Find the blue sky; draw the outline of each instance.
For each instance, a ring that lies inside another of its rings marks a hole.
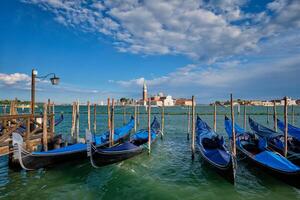
[[[32,68],[36,68],[41,76],[54,71],[61,79],[61,85],[51,86],[49,82],[40,80],[37,84],[37,101],[44,101],[48,98],[61,103],[77,100],[98,102],[110,96],[116,98],[125,97],[140,98],[142,86],[145,79],[151,94],[162,92],[177,97],[188,97],[195,94],[198,101],[204,103],[227,98],[232,91],[236,98],[259,99],[281,98],[286,95],[299,99],[300,51],[300,2],[296,0],[254,1],[246,0],[222,0],[156,1],[104,1],[23,0],[2,0],[0,8],[0,95],[1,99],[17,97],[24,100],[30,98],[30,74]]]

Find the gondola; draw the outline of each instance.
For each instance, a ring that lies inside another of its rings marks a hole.
[[[107,147],[103,146],[99,147],[96,147],[95,143],[90,139],[90,142],[88,144],[88,155],[90,159],[92,166],[96,168],[104,166],[122,161],[131,158],[144,152],[148,149],[148,130],[144,129],[141,129],[130,137],[130,140],[124,143],[111,147]],[[160,133],[160,124],[155,116],[151,125],[151,144],[153,144],[157,139]],[[92,137],[90,132],[89,132],[87,138],[93,138]]]
[[[300,128],[297,127],[290,124],[288,124],[288,135],[294,139],[298,141],[300,141]],[[279,129],[283,132],[285,131],[285,126],[284,122],[280,121],[282,120],[277,119],[277,125]]]
[[[245,158],[254,165],[262,169],[266,172],[298,188],[300,187],[300,181],[299,183],[300,175],[300,168],[287,159],[277,152],[271,151],[267,148],[267,143],[265,139],[261,137],[256,138],[254,134],[247,132],[242,128],[236,124],[234,125],[235,129],[237,149],[243,158]],[[230,139],[232,136],[232,121],[225,116],[225,127],[226,131]]]
[[[254,132],[254,133],[263,138],[267,141],[268,145],[268,148],[279,153],[283,156],[284,146],[284,141],[283,143],[284,135],[280,134],[256,122],[251,118],[249,116],[249,123],[250,127]],[[299,166],[300,166],[300,143],[296,139],[292,137],[288,137],[288,147],[287,158],[295,164]]]
[[[228,150],[225,144],[225,142],[222,136],[221,137],[216,133],[197,115],[196,128],[196,138],[197,146],[199,150],[201,157],[209,164],[222,176],[228,180],[229,182],[234,183],[235,177],[235,172],[232,154]]]
[[[53,149],[46,151],[40,151],[30,152],[26,151],[23,147],[23,140],[20,134],[16,133],[13,133],[14,160],[18,162],[23,169],[28,170],[32,170],[40,168],[50,167],[56,164],[62,163],[68,161],[79,161],[86,158],[87,144],[83,143],[79,143],[73,144],[63,147],[57,149]],[[131,130],[134,126],[134,121],[133,116],[128,124],[122,127],[114,130],[114,136],[115,134],[114,140],[117,145],[120,142],[124,142],[129,136]],[[95,143],[97,147],[106,146],[108,145],[109,137],[109,132],[105,132],[104,134],[95,136]]]

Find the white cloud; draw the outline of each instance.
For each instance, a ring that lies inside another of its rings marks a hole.
[[[79,28],[83,31],[97,33],[107,35],[114,39],[113,45],[121,52],[129,52],[137,54],[180,54],[188,56],[197,60],[201,60],[213,62],[229,56],[242,54],[259,48],[260,41],[265,38],[273,37],[274,33],[279,33],[283,31],[282,26],[288,27],[292,23],[296,28],[300,26],[299,20],[300,18],[299,4],[297,0],[291,1],[277,0],[265,6],[275,14],[271,15],[267,12],[251,13],[247,13],[242,7],[248,4],[248,0],[215,0],[205,1],[193,0],[165,1],[159,0],[145,1],[131,0],[101,1],[89,3],[83,0],[73,1],[47,0],[23,0],[23,2],[35,4],[48,11],[53,12],[57,21],[63,25],[75,28]]]
[[[244,9],[250,1],[246,0],[210,0],[206,1],[200,0],[187,0],[169,1],[163,0],[141,1],[136,0],[96,1],[89,2],[82,0],[73,1],[51,0],[21,0],[24,2],[38,5],[43,9],[52,12],[55,16],[55,20],[64,25],[84,31],[102,34],[109,36],[114,40],[112,44],[121,52],[127,52],[150,55],[155,54],[181,54],[199,60],[213,62],[230,56],[243,54],[253,51],[257,51],[260,47],[260,42],[266,38],[271,39],[276,35],[284,33],[287,29],[298,30],[295,34],[299,35],[300,21],[300,5],[298,0],[275,0],[266,5],[264,11],[255,12]]]
[[[207,101],[210,97],[211,99],[225,96],[232,92],[238,93],[238,95],[242,95],[247,98],[251,98],[262,97],[271,98],[272,95],[276,96],[291,95],[299,98],[298,89],[300,82],[297,75],[300,74],[300,57],[293,57],[271,60],[257,64],[258,63],[240,63],[240,61],[233,61],[216,63],[214,67],[205,67],[193,65],[189,65],[178,69],[176,71],[163,76],[152,79],[146,80],[143,78],[134,79],[126,81],[117,81],[116,83],[126,88],[132,89],[141,88],[140,80],[145,81],[149,87],[149,92],[153,94],[162,91],[177,96],[187,96],[193,94],[199,97],[206,97],[201,101]],[[222,66],[227,65],[226,68]]]
[[[29,83],[27,82],[31,81],[31,77],[26,74],[18,73],[8,74],[0,73],[0,82],[4,83],[6,85],[13,85],[21,82],[25,83]]]
[[[35,4],[45,10],[53,13],[56,21],[66,26],[86,32],[90,32],[108,36],[112,39],[112,43],[119,51],[150,55],[157,54],[185,55],[196,60],[197,64],[189,65],[153,79],[149,79],[144,75],[140,77],[135,77],[131,80],[109,81],[128,89],[141,86],[145,79],[148,85],[156,90],[170,89],[176,94],[180,87],[183,94],[201,91],[201,95],[209,96],[209,92],[223,93],[235,88],[249,87],[251,83],[258,91],[262,88],[271,88],[284,78],[293,83],[300,83],[294,76],[299,72],[300,61],[296,58],[300,56],[300,5],[299,0],[275,0],[265,5],[263,11],[247,10],[249,0],[188,0],[168,1],[162,0],[140,1],[136,0],[92,1],[78,0],[74,1],[52,0],[23,0],[23,2]],[[296,91],[293,85],[285,91]],[[276,92],[277,88],[273,88],[272,92]],[[94,90],[87,90],[89,94]],[[269,78],[274,75],[274,79]]]

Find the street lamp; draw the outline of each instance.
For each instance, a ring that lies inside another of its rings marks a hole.
[[[55,75],[55,73],[50,73],[44,76],[39,76],[39,77],[37,76],[38,74],[37,70],[33,69],[32,70],[32,74],[31,91],[31,114],[34,114],[35,112],[35,79],[38,78],[43,80],[47,78],[48,76],[52,75],[54,76],[50,78],[50,80],[52,85],[58,85],[59,83],[60,78]]]

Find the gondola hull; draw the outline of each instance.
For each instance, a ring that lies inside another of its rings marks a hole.
[[[277,139],[277,137],[281,137],[281,135],[274,131],[256,122],[252,119],[249,116],[249,123],[250,127],[254,132],[258,136],[266,139],[268,146],[269,149],[273,151],[275,151],[281,154],[282,155],[284,155],[282,146],[279,146],[273,141]],[[288,143],[288,148],[287,157],[290,161],[299,166],[300,166],[300,156],[298,151],[296,152],[295,152],[291,150],[291,147]]]
[[[223,137],[219,137],[219,135],[212,130],[199,116],[197,116],[196,129],[196,143],[199,150],[200,155],[206,163],[207,163],[219,174],[231,183],[234,184],[235,180],[235,162],[233,162],[234,158],[233,158],[231,153],[227,149]]]
[[[237,147],[238,153],[245,157],[248,162],[252,165],[261,169],[262,169],[262,171],[266,172],[272,176],[277,178],[283,181],[288,184],[293,186],[299,189],[300,187],[300,181],[299,183],[300,177],[300,173],[299,171],[295,172],[286,172],[278,170],[275,169],[263,164],[264,163],[259,162],[245,152],[245,150],[238,146]]]
[[[76,152],[72,152],[64,154],[43,155],[34,155],[27,152],[27,153],[22,152],[22,164],[26,169],[31,170],[42,168],[46,168],[44,167],[50,168],[58,164],[64,163],[72,161],[77,162],[82,161],[86,159],[86,149],[82,149],[82,150]],[[14,169],[18,169],[20,165],[18,160],[14,160],[13,163],[13,167]]]
[[[199,147],[199,152],[201,157],[204,161],[207,164],[212,167],[212,169],[218,173],[219,175],[223,177],[228,181],[233,184],[234,184],[235,180],[235,172],[232,160],[228,163],[230,164],[224,166],[218,165],[210,160],[210,159],[206,157],[203,151]]]
[[[22,151],[22,162],[23,168],[30,170],[42,168],[49,168],[55,166],[55,165],[67,162],[78,162],[85,161],[87,157],[87,149],[86,144],[81,144],[82,146],[80,149],[69,152],[61,153],[45,154],[37,155],[27,152]],[[119,144],[124,142],[129,139],[129,134],[126,134],[126,135],[122,137],[115,141],[115,144]],[[13,164],[12,166],[16,169],[20,168],[20,164],[18,160],[19,159],[14,159]],[[99,148],[108,147],[109,143],[108,142],[97,146],[97,148]]]
[[[95,147],[93,142],[88,143],[88,155],[90,159],[92,166],[96,168],[116,163],[129,159],[138,155],[148,150],[148,130],[142,129],[137,132],[131,136],[130,140],[126,142],[116,146],[105,148],[100,147],[99,149]],[[161,133],[160,130],[160,125],[156,118],[156,116],[151,124],[151,145],[154,144]],[[87,137],[89,141],[91,137],[91,133],[90,132]]]
[[[111,164],[120,162],[136,156],[144,152],[145,149],[141,147],[139,147],[137,148],[132,150],[124,151],[116,151],[112,152],[102,151],[96,151],[92,154],[93,158],[94,165],[98,166],[99,167],[109,165]]]
[[[274,177],[275,177],[295,187],[299,188],[300,168],[284,157],[278,153],[269,150],[267,142],[264,138],[256,138],[254,134],[247,132],[236,124],[234,126],[237,139],[236,143],[238,154],[242,158],[247,160],[250,164],[258,168]],[[229,118],[225,117],[225,129],[230,138],[232,131],[232,122]]]

